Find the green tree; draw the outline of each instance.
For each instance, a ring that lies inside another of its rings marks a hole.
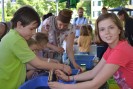
[[[127,4],[129,0],[102,0],[104,6],[113,7],[123,6],[127,5]]]
[[[10,17],[11,18],[16,10],[22,6],[26,5],[30,5],[31,6],[37,11],[41,18],[44,14],[48,14],[46,13],[50,12],[56,15],[57,14],[56,11],[56,2],[54,2],[46,0],[16,0],[16,3],[12,3],[11,0],[8,0],[8,2],[6,6],[5,7],[5,13],[6,17],[5,15],[6,18]],[[91,8],[90,10],[91,6],[91,3],[89,2],[79,2],[79,6],[77,5],[78,8],[80,6],[81,7],[82,5],[85,10],[85,16],[90,16],[91,12],[90,14]],[[58,3],[58,9],[59,11],[63,9],[64,8],[66,8],[66,2],[61,2],[63,3]],[[73,10],[76,8],[71,8],[69,9]]]

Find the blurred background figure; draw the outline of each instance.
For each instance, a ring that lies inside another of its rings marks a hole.
[[[7,31],[8,33],[11,27],[11,23],[9,22],[0,22],[0,42],[1,40],[4,36],[5,34],[6,36]]]
[[[79,47],[79,54],[88,54],[88,56],[90,51],[91,39],[92,39],[91,36],[91,31],[88,27],[87,25],[82,25],[80,31],[80,35],[77,42]]]
[[[124,22],[125,34],[125,36],[130,44],[133,46],[133,18],[130,17],[124,9],[122,10],[121,10],[117,13],[119,18],[120,18],[120,20]]]
[[[78,7],[78,17],[74,18],[73,23],[72,23],[75,27],[76,31],[75,36],[77,39],[80,35],[80,29],[81,25],[88,25],[88,19],[82,15],[84,15],[84,10],[81,6],[79,9]]]
[[[53,14],[52,13],[48,13],[48,15],[47,13],[43,20],[42,24],[41,31],[42,32],[48,35],[48,32],[49,26],[48,24],[49,22],[45,20],[51,16],[53,16]]]
[[[102,13],[103,14],[109,13],[107,11],[107,10],[106,6],[105,8],[104,6],[101,11]]]
[[[44,23],[45,25],[45,21],[49,16],[53,16],[53,14],[51,13],[46,13],[48,14],[44,14],[42,17],[42,21],[38,29],[38,32],[41,32],[46,33],[43,31],[45,31],[43,27]]]

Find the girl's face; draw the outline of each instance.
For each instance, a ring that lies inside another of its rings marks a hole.
[[[38,22],[37,24],[36,21],[34,21],[29,24],[30,25],[24,26],[20,23],[22,22],[18,22],[17,25],[17,29],[19,30],[17,30],[22,37],[27,40],[31,38],[33,34],[34,35],[35,34],[37,26],[38,26]]]
[[[68,23],[64,23],[58,20],[57,21],[57,26],[59,30],[62,30],[67,29],[69,24]]]
[[[112,47],[116,46],[119,40],[120,29],[119,29],[113,21],[109,18],[104,20],[103,20],[98,23],[99,33],[100,38],[105,42],[111,47]]]

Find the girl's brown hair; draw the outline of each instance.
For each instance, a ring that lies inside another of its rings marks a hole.
[[[124,40],[125,39],[123,27],[118,17],[113,13],[108,13],[100,15],[96,21],[95,28],[95,39],[96,43],[104,43],[101,39],[99,35],[99,30],[98,26],[99,22],[103,20],[108,19],[110,18],[119,29],[120,29],[119,40]]]
[[[87,25],[82,25],[80,29],[80,36],[89,36],[90,35],[88,29]]]

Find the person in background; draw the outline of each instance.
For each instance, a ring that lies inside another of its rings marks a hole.
[[[41,32],[42,32],[48,35],[49,26],[48,23],[49,23],[46,19],[50,17],[50,16],[54,16],[53,15],[52,13],[48,13],[47,15],[46,13],[46,16],[42,23]]]
[[[49,22],[46,22],[46,19],[51,16],[53,16],[53,14],[52,13],[48,13],[44,15],[43,14],[41,25],[39,27],[40,31],[37,32],[41,32],[47,35],[48,37],[48,33],[49,25],[47,23]],[[50,54],[52,50],[49,50],[49,48],[46,48],[44,49],[38,53],[40,57],[51,58]]]
[[[75,31],[74,27],[70,24],[71,17],[72,15],[72,11],[68,9],[64,9],[60,11],[58,15],[59,16],[51,16],[47,19],[46,23],[47,21],[50,28],[49,29],[48,35],[49,43],[47,45],[50,49],[54,50],[53,54],[53,58],[55,59],[59,59],[57,60],[62,61],[62,55],[64,51],[63,47],[62,49],[62,44],[65,39],[66,43],[66,52],[70,61],[76,69],[80,68],[80,67],[76,62],[74,56],[74,52],[73,47],[75,35]]]
[[[102,14],[104,14],[108,13],[106,6],[105,8],[104,6],[101,10]]]
[[[132,56],[133,51],[133,47],[130,45],[128,43],[124,36],[123,26],[122,25],[118,17],[113,13],[109,13],[101,15],[100,15],[96,21],[96,30],[98,34],[95,35],[98,36],[101,41],[103,41],[109,45],[100,62],[91,70],[77,75],[71,76],[67,76],[62,72],[58,70],[56,72],[57,76],[62,79],[68,81],[74,80],[79,81],[86,81],[84,82],[83,82],[75,84],[64,84],[56,82],[49,82],[49,85],[51,89],[97,89],[105,83],[109,78],[113,76],[120,88],[121,89],[133,89],[133,76],[132,78],[133,72],[133,54]]]
[[[90,35],[93,41],[93,29],[91,25],[87,25],[87,26],[89,30],[88,30]]]
[[[117,13],[119,18],[120,18],[120,20],[124,21],[125,35],[130,45],[131,44],[133,47],[133,18],[130,17],[124,9],[121,10]]]
[[[80,35],[80,29],[81,25],[88,25],[88,19],[87,18],[83,16],[84,10],[81,6],[79,9],[78,7],[78,17],[74,18],[73,23],[71,23],[75,26],[76,32],[75,36],[77,39]]]
[[[24,6],[20,8],[14,13],[12,20],[11,18],[12,25],[12,29],[2,38],[0,45],[0,83],[0,89],[18,89],[20,85],[24,83],[26,75],[26,66],[27,62],[30,66],[37,68],[35,69],[45,69],[49,70],[54,69],[52,70],[59,69],[64,70],[65,72],[69,74],[71,73],[71,68],[68,66],[63,64],[59,64],[62,66],[60,66],[54,63],[49,63],[44,61],[40,59],[35,54],[29,47],[27,43],[27,39],[28,41],[36,31],[36,28],[39,26],[40,22],[40,18],[37,12],[30,6]],[[8,87],[7,85],[8,83]]]
[[[90,48],[92,36],[91,38],[91,31],[88,27],[87,25],[82,25],[80,29],[80,35],[77,42],[79,47],[79,54],[88,54],[89,55]]]
[[[28,44],[31,50],[37,55],[38,55],[38,51],[39,51],[46,48],[47,46],[46,47],[48,40],[48,36],[47,38],[46,34],[39,32],[37,32],[34,36],[27,41]],[[39,73],[41,73],[41,71],[44,72],[43,70],[39,70],[35,68],[27,68],[27,72],[26,76],[27,74],[27,79],[31,79],[33,77],[38,76]],[[45,60],[43,61],[50,63],[48,62],[53,63],[59,63],[59,62],[53,59],[45,58],[38,57],[43,60]],[[28,63],[27,66],[29,66]],[[50,64],[49,66],[51,66]],[[58,66],[60,66],[59,64]]]
[[[9,31],[11,27],[11,23],[9,22],[0,22],[0,42],[1,40]]]
[[[49,12],[50,13],[45,14],[42,16],[42,20],[40,26],[38,27],[38,31],[36,32],[40,32],[44,31],[46,34],[47,30],[45,32],[45,30],[42,26],[44,25],[44,21],[50,16],[53,16],[53,14]]]

